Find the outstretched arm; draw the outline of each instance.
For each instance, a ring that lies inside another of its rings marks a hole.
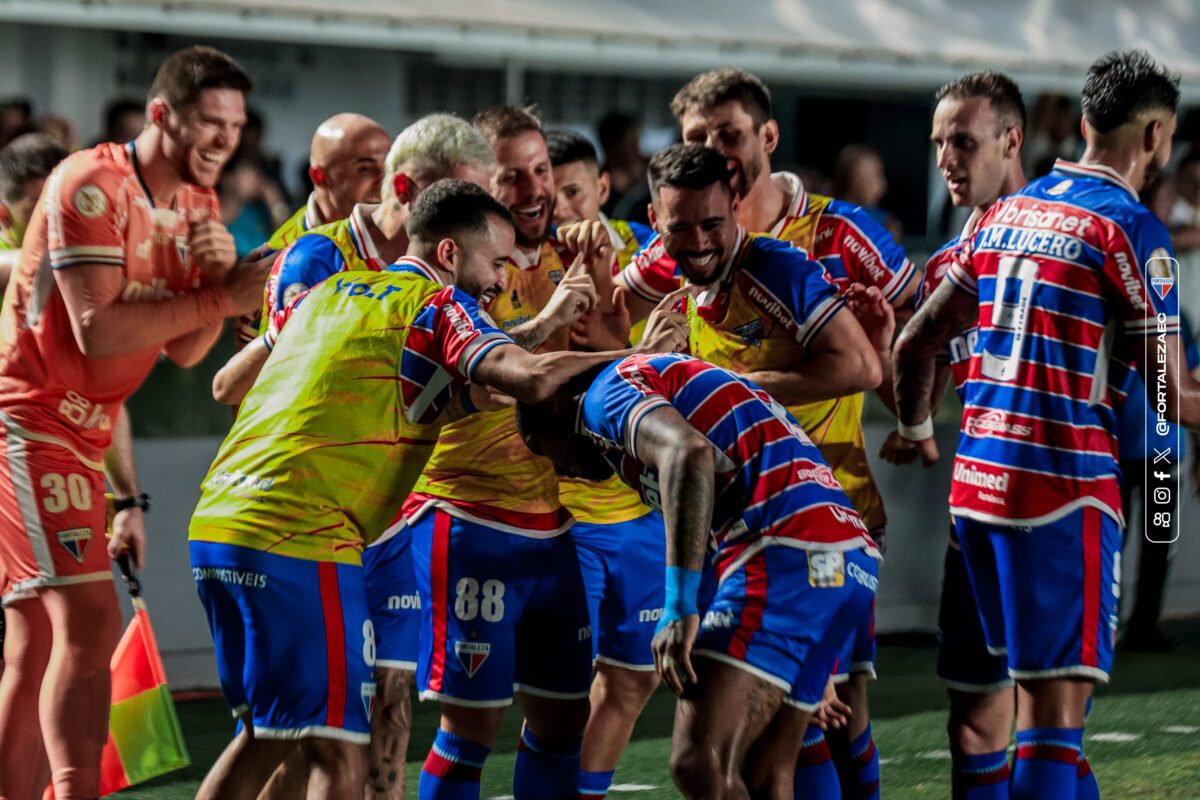
[[[232,357],[214,376],[212,390],[214,399],[220,403],[235,406],[240,404],[252,386],[263,367],[270,353],[263,336],[259,336]]]

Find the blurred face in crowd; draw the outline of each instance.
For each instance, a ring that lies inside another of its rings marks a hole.
[[[954,205],[961,207],[978,207],[990,205],[998,198],[1010,164],[1009,159],[1016,157],[1020,144],[1020,129],[1015,126],[1005,127],[987,97],[971,97],[964,99],[945,98],[938,103],[934,113],[931,140],[935,148],[937,166],[947,184]]]
[[[461,237],[461,244],[447,238],[439,244],[438,255],[444,266],[455,274],[455,286],[486,306],[504,291],[507,266],[515,244],[514,227],[498,217],[489,216],[487,231]]]
[[[26,227],[46,182],[46,178],[34,178],[24,181],[20,198],[13,202],[9,202],[5,204],[18,228],[22,229]]]
[[[508,208],[514,217],[516,225],[516,244],[523,248],[537,247],[547,238],[551,226],[554,198],[554,177],[544,137],[539,131],[526,131],[515,136],[496,140],[492,145],[498,164],[491,183],[491,193],[497,200]]]
[[[727,102],[706,108],[694,107],[688,109],[681,118],[682,137],[685,142],[705,145],[716,150],[726,159],[731,172],[733,190],[743,198],[763,173],[769,169],[769,158],[778,145],[779,132],[777,123],[773,120],[765,121],[756,131],[753,119],[738,100]]]
[[[199,101],[177,110],[172,109],[160,98],[151,102],[151,112],[154,119],[156,105],[161,104],[162,108],[157,121],[163,130],[163,153],[184,181],[208,188],[215,187],[225,164],[229,161],[238,146],[241,130],[246,120],[244,94],[236,89],[217,88],[202,90]]]
[[[556,191],[554,210],[554,222],[561,225],[573,222],[595,220],[599,219],[601,208],[608,199],[610,188],[608,173],[602,173],[594,162],[576,161],[553,167],[553,181]]]
[[[321,165],[325,176],[324,188],[328,191],[337,219],[348,218],[356,203],[379,203],[386,156],[391,145],[391,139],[381,127],[373,124],[346,125],[336,147],[330,148]]]
[[[875,153],[863,153],[853,164],[850,175],[850,184],[849,197],[864,207],[875,207],[886,193],[887,189],[887,182],[883,162]]]
[[[737,217],[738,199],[719,181],[701,190],[670,186],[661,186],[650,207],[649,214],[651,224],[661,236],[666,251],[677,263],[686,278],[693,284],[708,285],[717,280],[721,268],[735,244],[737,233]]]

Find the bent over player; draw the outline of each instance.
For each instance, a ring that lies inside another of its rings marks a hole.
[[[897,343],[894,360],[900,436],[928,462],[937,458],[930,417],[930,390],[935,373],[934,357],[954,335],[978,325],[965,385],[963,426],[953,470],[951,509],[989,651],[1007,655],[1008,673],[1017,683],[1016,759],[1009,797],[1020,799],[1075,797],[1086,707],[1095,682],[1108,680],[1117,621],[1116,607],[1122,516],[1113,393],[1107,378],[1113,353],[1142,355],[1145,337],[1160,337],[1165,344],[1168,415],[1191,427],[1200,424],[1200,386],[1178,366],[1178,304],[1168,232],[1137,194],[1154,183],[1169,157],[1178,101],[1178,80],[1143,52],[1109,53],[1090,67],[1082,95],[1087,147],[1079,164],[1059,160],[1051,172],[993,206]]]
[[[253,798],[299,738],[309,766],[309,797],[361,797],[364,783],[375,644],[360,563],[363,546],[384,530],[419,474],[438,437],[442,413],[453,404],[463,414],[462,384],[470,378],[517,397],[544,397],[569,376],[622,353],[529,355],[485,319],[473,298],[501,283],[514,240],[511,215],[477,186],[446,181],[419,198],[410,225],[415,255],[388,271],[342,273],[320,284],[290,306],[272,352],[211,468],[190,527],[193,573],[212,628],[223,692],[239,714],[243,729],[211,770],[198,795],[204,798]],[[670,347],[679,334],[675,322],[666,338],[655,331],[656,345]],[[458,288],[440,283],[442,273],[453,275]]]
[[[236,265],[232,239],[219,221],[213,186],[238,144],[250,79],[231,58],[211,48],[192,47],[170,55],[157,73],[147,99],[148,126],[131,143],[102,145],[70,156],[55,169],[32,216],[0,320],[0,423],[5,439],[3,476],[0,480],[0,593],[8,622],[7,665],[0,687],[0,797],[38,797],[45,785],[33,785],[44,744],[58,798],[93,798],[99,794],[100,756],[106,738],[110,688],[109,661],[119,633],[120,615],[107,558],[129,548],[137,560],[145,547],[141,525],[117,525],[133,537],[118,536],[104,548],[105,512],[102,455],[111,440],[119,409],[163,354],[183,367],[196,364],[213,345],[226,317],[255,308],[268,265]]]
[[[770,727],[786,702],[797,711],[802,727],[820,702],[839,647],[855,626],[868,617],[877,582],[877,552],[865,526],[817,450],[790,415],[763,390],[735,374],[686,355],[631,357],[603,369],[580,398],[520,410],[521,433],[532,450],[552,459],[560,473],[598,480],[614,472],[663,515],[666,527],[666,605],[653,645],[657,670],[680,697],[670,766],[675,783],[688,798],[793,797],[792,770],[743,770],[752,749],[787,749],[785,757],[761,759],[763,764],[794,764],[801,741],[772,735]],[[708,537],[717,543],[712,561],[720,584],[701,624],[697,598]]]

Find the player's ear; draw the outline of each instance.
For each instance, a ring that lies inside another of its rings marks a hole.
[[[310,165],[308,172],[310,178],[315,186],[322,187],[326,185],[327,181],[327,176],[325,172],[321,167],[314,165]]]
[[[655,231],[661,234],[662,232],[658,228],[654,205],[651,201],[647,206],[647,214],[650,225]]]
[[[436,249],[436,253],[439,265],[457,277],[457,269],[461,255],[461,250],[456,242],[451,238],[447,237],[439,241]]]
[[[392,186],[395,195],[399,203],[406,205],[411,202],[410,191],[410,177],[403,173],[398,173],[392,176]]]
[[[155,125],[161,128],[166,124],[166,119],[169,113],[170,109],[166,101],[160,97],[156,97],[149,102],[147,106],[147,118],[151,124]]]
[[[1153,116],[1145,125],[1143,129],[1143,147],[1146,153],[1153,154],[1157,153],[1162,144],[1162,140],[1165,130],[1161,119]]]
[[[599,198],[599,203],[602,208],[607,202],[611,192],[611,175],[606,171],[601,171],[598,178]]]
[[[1023,131],[1018,125],[1012,125],[1006,129],[1005,133],[1004,158],[1010,158],[1017,157],[1023,140]]]
[[[768,119],[761,127],[761,132],[763,139],[764,150],[769,155],[775,151],[779,144],[780,134],[778,123],[773,119]]]

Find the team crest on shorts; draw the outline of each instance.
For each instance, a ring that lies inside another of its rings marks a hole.
[[[360,685],[360,695],[368,720],[373,719],[376,694],[376,682],[362,682]]]
[[[487,643],[456,641],[454,647],[456,655],[466,671],[469,678],[473,678],[490,654],[491,644]]]
[[[78,528],[60,531],[56,534],[58,542],[75,558],[77,562],[82,563],[92,539],[92,532],[90,528]]]
[[[845,564],[843,552],[838,551],[809,551],[808,555],[809,575],[810,586],[817,588],[837,588],[845,585]]]

